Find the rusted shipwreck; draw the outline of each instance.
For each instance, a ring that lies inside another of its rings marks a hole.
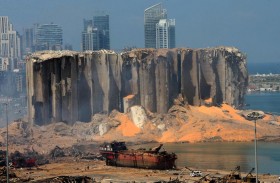
[[[114,142],[110,143],[106,143],[101,146],[100,147],[100,152],[102,155],[106,160],[106,165],[114,166],[133,167],[137,168],[158,169],[171,169],[175,167],[175,162],[177,158],[176,154],[172,153],[168,153],[165,151],[160,151],[162,144],[161,144],[157,147],[153,148],[150,150],[143,149],[133,150],[134,149],[128,150],[125,143],[126,142]]]

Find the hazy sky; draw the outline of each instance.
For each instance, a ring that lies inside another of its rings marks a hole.
[[[75,50],[80,50],[81,34],[83,26],[83,18],[90,19],[96,11],[106,11],[110,16],[111,49],[121,49],[128,46],[144,47],[144,9],[159,2],[162,2],[168,13],[168,18],[176,18],[176,43],[177,47],[188,47],[197,48],[218,46],[221,45],[237,47],[247,54],[248,58],[248,62],[280,62],[280,0],[166,0],[160,1],[154,0],[0,0],[0,16],[8,16],[17,31],[22,32],[23,27],[30,27],[35,23],[55,23],[61,25],[63,29],[64,38],[63,42],[72,44]]]

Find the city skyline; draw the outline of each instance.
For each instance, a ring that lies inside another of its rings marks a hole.
[[[229,46],[234,46],[246,53],[250,62],[279,62],[280,54],[277,47],[280,40],[280,25],[277,23],[280,17],[280,2],[273,0],[265,2],[261,1],[223,1],[215,0],[211,2],[204,0],[198,2],[193,0],[188,1],[180,0],[172,1],[164,0],[162,2],[164,6],[168,11],[168,15],[176,20],[176,47],[188,47],[197,48],[210,47],[222,45]],[[0,8],[1,16],[8,16],[17,31],[22,34],[22,29],[30,27],[35,23],[52,23],[59,24],[63,27],[64,42],[73,45],[73,50],[80,50],[81,37],[83,18],[90,17],[98,10],[105,10],[113,18],[110,20],[111,40],[111,49],[115,50],[122,49],[127,46],[144,47],[143,10],[148,7],[160,2],[152,0],[135,1],[131,2],[127,0],[117,2],[110,0],[98,1],[86,0],[79,2],[73,0],[54,2],[56,1],[41,1],[40,3],[34,0],[29,0],[22,2],[14,0],[2,0]]]
[[[100,14],[98,15],[94,15],[93,18],[88,20],[86,19],[83,20],[84,26],[83,24],[84,29],[82,33],[82,51],[91,50],[96,50],[105,49],[109,50],[110,48],[110,36],[109,15],[107,14]]]

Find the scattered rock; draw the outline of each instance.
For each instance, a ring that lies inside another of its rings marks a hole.
[[[130,108],[130,113],[133,123],[139,128],[143,128],[145,123],[146,123],[147,119],[147,115],[145,110],[144,107],[140,106],[134,106]]]

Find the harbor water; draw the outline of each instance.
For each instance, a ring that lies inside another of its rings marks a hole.
[[[187,143],[165,143],[163,147],[167,152],[173,152],[177,154],[178,158],[176,163],[178,167],[191,167],[197,169],[210,169],[227,170],[229,171],[235,169],[236,166],[241,166],[241,172],[248,172],[255,166],[254,155],[254,143],[220,143],[214,142],[216,143],[193,143],[195,144]],[[279,175],[280,173],[280,143],[270,143],[258,142],[258,172],[263,174],[267,173]],[[136,145],[138,146],[128,147],[136,149],[142,147],[149,148],[157,146],[159,144],[153,143],[154,144]]]
[[[280,115],[280,92],[254,92],[246,94],[245,99],[245,103],[248,105],[244,108],[246,109],[261,110],[265,112],[274,113],[272,114]]]

